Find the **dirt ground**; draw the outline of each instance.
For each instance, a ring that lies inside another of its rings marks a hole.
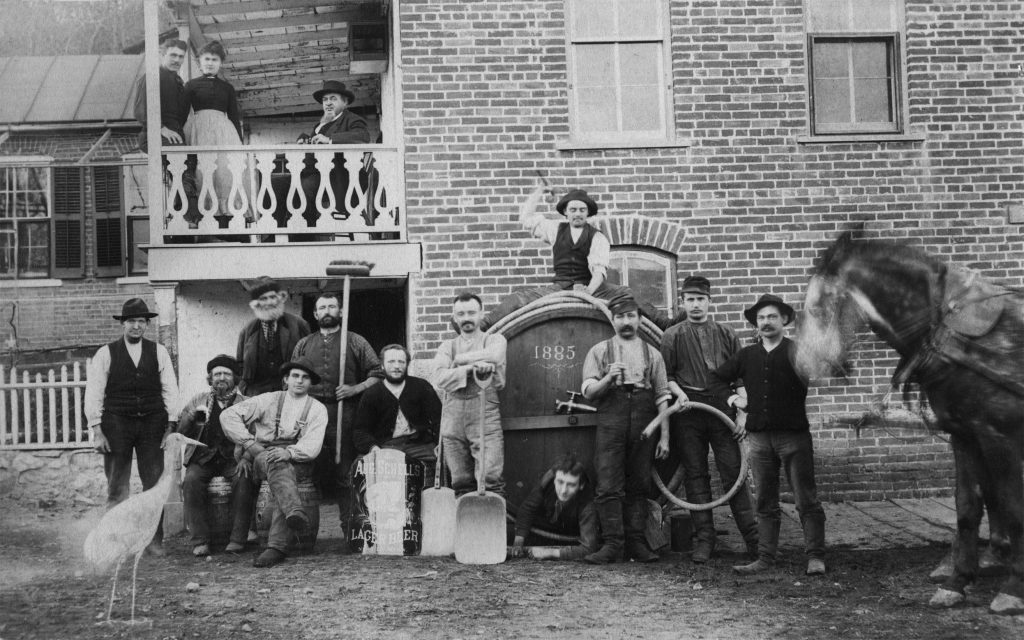
[[[313,555],[295,557],[273,569],[252,568],[253,551],[240,555],[217,554],[208,560],[192,558],[185,538],[168,540],[166,558],[144,557],[139,567],[137,616],[144,621],[130,626],[130,572],[123,571],[111,625],[103,623],[110,590],[110,577],[92,574],[81,557],[81,543],[98,514],[96,509],[27,507],[11,501],[0,501],[0,640],[131,638],[161,639],[298,638],[643,638],[647,640],[675,638],[901,638],[905,639],[1016,638],[1024,637],[1024,616],[998,617],[986,613],[997,586],[995,578],[981,581],[970,591],[966,607],[935,611],[925,605],[933,590],[925,576],[947,550],[936,546],[875,551],[832,550],[826,577],[805,577],[801,555],[788,551],[773,574],[738,578],[728,568],[741,558],[725,552],[705,566],[695,566],[682,554],[668,553],[655,565],[621,563],[605,567],[525,560],[485,567],[461,565],[450,559],[341,556],[341,540],[327,533]]]

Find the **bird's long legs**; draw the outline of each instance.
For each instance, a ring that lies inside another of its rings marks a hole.
[[[113,576],[112,586],[110,600],[108,607],[107,623],[111,622],[111,617],[114,598],[116,593],[116,588],[118,573],[124,560],[123,555],[117,562]]]
[[[136,589],[136,580],[137,570],[139,563],[144,551],[141,551],[136,554],[133,570],[132,595],[131,616],[131,621],[134,625],[135,619]]]

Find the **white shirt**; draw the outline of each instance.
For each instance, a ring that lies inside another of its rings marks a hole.
[[[598,233],[593,237],[588,258],[588,266],[592,276],[605,276],[610,262],[610,244],[607,237],[604,233]],[[524,222],[524,227],[533,236],[552,246],[556,240],[559,226],[567,221],[565,220],[548,219],[541,212],[527,218]],[[578,240],[582,233],[582,229],[577,230],[570,227],[571,236],[574,243]]]
[[[111,361],[109,345],[104,345],[97,350],[88,367],[84,401],[84,410],[89,428],[101,423],[104,402]],[[172,361],[167,350],[162,344],[156,343],[157,361],[165,409],[172,420],[180,414],[178,387]],[[127,350],[134,364],[138,366],[142,352],[142,341],[133,344],[125,340]]]

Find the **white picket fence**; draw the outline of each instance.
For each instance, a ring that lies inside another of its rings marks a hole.
[[[33,376],[27,371],[19,372],[15,366],[8,370],[0,365],[0,449],[56,449],[87,448],[91,446],[89,433],[85,422],[83,406],[85,380],[82,376],[83,365],[75,361],[70,372],[67,365],[62,366],[58,375],[51,368],[45,378],[39,372]]]

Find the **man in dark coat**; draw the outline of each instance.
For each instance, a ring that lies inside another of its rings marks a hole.
[[[167,39],[160,44],[160,102],[161,136],[164,145],[185,145],[183,128],[188,115],[188,107],[184,97],[184,84],[178,73],[186,56],[187,46],[181,39]],[[147,151],[147,109],[146,76],[142,75],[138,80],[136,87],[134,110],[135,119],[143,126],[139,136],[139,146],[142,151]]]
[[[299,340],[310,333],[309,325],[303,319],[284,311],[288,294],[277,282],[265,275],[253,280],[241,282],[251,297],[250,305],[256,317],[245,326],[239,334],[236,357],[243,367],[238,390],[250,397],[272,391],[280,391],[282,383],[279,368],[290,359],[293,351]]]

